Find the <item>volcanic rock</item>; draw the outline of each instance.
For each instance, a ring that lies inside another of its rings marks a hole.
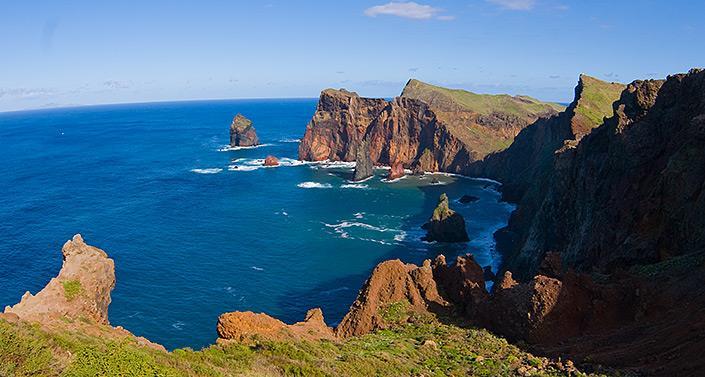
[[[255,129],[252,125],[252,121],[238,113],[234,118],[230,126],[230,146],[234,147],[239,146],[254,146],[259,144],[259,140],[256,133]]]
[[[366,140],[362,140],[357,146],[356,157],[356,164],[354,172],[354,181],[361,181],[373,176],[374,171],[374,167],[372,162],[370,158],[369,152]]]
[[[269,155],[265,158],[264,162],[264,166],[277,166],[279,165],[279,161],[276,157]]]
[[[35,295],[26,292],[19,303],[11,307],[5,307],[5,313],[11,313],[26,321],[43,323],[56,320],[62,317],[74,319],[82,318],[100,324],[109,324],[108,317],[108,307],[111,301],[110,294],[115,284],[114,263],[103,250],[87,245],[81,236],[77,234],[62,246],[63,262],[62,267],[57,277],[53,278],[42,290]]]
[[[421,227],[428,232],[423,240],[427,241],[450,242],[468,242],[469,238],[466,230],[464,217],[449,208],[448,198],[446,194],[441,194],[438,204],[431,217],[427,223]]]
[[[336,339],[333,330],[325,324],[322,312],[319,308],[308,310],[304,321],[289,325],[264,313],[242,312],[236,312],[224,313],[218,318],[217,331],[219,338],[219,342],[228,341],[246,342],[263,339],[268,340],[317,340],[326,339],[331,340]]]
[[[424,314],[442,312],[451,306],[440,294],[434,278],[434,274],[429,260],[425,261],[421,267],[411,264],[405,264],[399,260],[391,260],[380,263],[373,271],[361,289],[356,300],[337,328],[335,333],[340,337],[347,337],[367,334],[378,329],[382,329],[408,319],[410,313],[419,313]],[[398,311],[397,315],[391,315],[388,311]]]
[[[397,162],[391,165],[391,168],[387,178],[387,180],[394,180],[402,177],[406,175],[403,164]]]

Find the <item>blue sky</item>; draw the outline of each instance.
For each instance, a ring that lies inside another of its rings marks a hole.
[[[627,82],[640,78],[659,78],[705,64],[702,37],[705,33],[705,1],[593,0],[418,0],[414,2],[364,1],[66,1],[0,0],[0,111],[54,106],[192,99],[282,97],[315,97],[325,87],[344,87],[368,96],[396,96],[410,77],[442,85],[489,93],[527,94],[546,100],[569,102],[578,74],[584,72],[606,80]]]

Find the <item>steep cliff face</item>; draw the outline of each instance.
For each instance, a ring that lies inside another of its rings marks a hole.
[[[355,160],[355,152],[362,139],[368,140],[371,159],[376,164],[392,165],[397,163],[417,171],[428,171],[463,172],[467,164],[483,157],[488,153],[505,148],[520,129],[540,117],[556,113],[556,106],[542,103],[527,97],[493,96],[481,95],[463,91],[449,91],[452,95],[441,94],[448,90],[411,80],[400,97],[389,102],[379,99],[361,98],[355,94],[342,90],[326,90],[322,92],[316,113],[308,126],[299,148],[299,158],[303,160]]]
[[[551,173],[550,186],[534,217],[519,230],[525,232],[520,249],[511,262],[515,270],[534,270],[546,251],[560,251],[564,264],[583,270],[595,268],[608,271],[622,267],[659,262],[672,257],[705,250],[705,217],[701,216],[705,208],[705,151],[702,147],[705,140],[705,71],[694,70],[687,74],[670,76],[666,81],[637,81],[629,85],[614,106],[614,116],[581,140],[577,146],[567,145],[558,155]]]
[[[356,93],[343,90],[326,89],[321,93],[315,114],[307,126],[305,134],[299,146],[299,159],[313,161],[331,160],[336,161],[354,161],[358,145],[369,125],[387,105],[387,101],[383,99],[361,98]]]
[[[532,188],[537,191],[533,195],[539,195],[544,188],[540,183],[545,182],[547,173],[552,169],[555,153],[567,143],[575,143],[602,123],[604,118],[612,115],[612,103],[618,99],[625,85],[605,82],[582,74],[575,89],[574,100],[565,111],[550,117],[540,119],[522,130],[507,149],[487,156],[484,160],[472,164],[466,172],[472,175],[488,177],[502,182],[504,199],[521,202],[522,197]]]

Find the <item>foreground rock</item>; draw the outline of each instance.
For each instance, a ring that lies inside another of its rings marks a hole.
[[[355,157],[356,163],[353,180],[356,181],[360,181],[365,180],[373,176],[374,172],[374,167],[371,159],[369,154],[368,143],[363,139],[358,145]]]
[[[75,235],[72,240],[66,242],[62,247],[63,261],[62,267],[57,277],[53,278],[42,290],[35,295],[26,292],[19,303],[11,307],[5,307],[5,313],[13,313],[23,320],[41,322],[57,320],[63,317],[70,318],[85,318],[100,324],[109,324],[108,317],[108,307],[111,301],[110,294],[115,285],[114,263],[104,251],[86,244],[80,235]]]
[[[264,163],[264,166],[277,166],[280,164],[278,159],[276,157],[269,155],[265,158],[263,165]]]
[[[122,327],[111,327],[108,318],[108,308],[111,301],[111,292],[115,285],[114,263],[103,250],[86,244],[81,236],[77,234],[62,246],[63,264],[58,276],[54,278],[36,295],[26,292],[18,304],[6,307],[1,319],[11,320],[15,319],[38,324],[49,331],[74,331],[89,335],[112,339],[130,339],[141,345],[162,351],[166,351],[163,346],[153,343],[142,337],[136,337]]]
[[[230,126],[230,147],[240,147],[255,146],[259,144],[259,140],[257,136],[256,131],[252,124],[252,121],[245,117],[241,114],[237,114],[234,118]]]
[[[428,222],[421,227],[428,232],[422,239],[426,241],[451,242],[465,242],[469,241],[464,218],[459,214],[449,208],[448,198],[446,194],[441,194],[438,204]]]
[[[449,307],[449,303],[440,295],[434,279],[430,261],[426,261],[421,267],[411,264],[405,264],[399,260],[391,260],[379,264],[373,271],[361,289],[356,300],[337,328],[335,333],[340,337],[348,337],[362,335],[397,324],[408,319],[409,313],[413,312],[422,314],[441,311]]]
[[[223,314],[218,318],[217,329],[219,342],[230,341],[247,342],[257,340],[318,340],[325,339],[332,340],[336,338],[332,328],[325,324],[322,311],[317,308],[308,311],[304,321],[289,325],[263,313],[243,312],[232,312]]]

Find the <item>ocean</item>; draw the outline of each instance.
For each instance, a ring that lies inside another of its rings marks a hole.
[[[101,106],[0,113],[0,307],[18,302],[25,290],[36,294],[61,268],[61,244],[79,232],[88,243],[104,250],[115,260],[117,282],[109,312],[110,322],[172,349],[180,347],[200,348],[214,342],[218,315],[235,310],[265,312],[289,323],[302,320],[308,308],[321,307],[329,325],[335,325],[345,314],[368,274],[379,261],[396,258],[417,264],[442,252],[451,260],[458,254],[473,253],[480,265],[500,266],[492,234],[506,223],[513,206],[502,202],[493,182],[446,175],[409,177],[386,183],[383,169],[364,183],[350,183],[351,163],[303,163],[296,160],[298,143],[317,104],[315,99],[174,102]],[[430,215],[441,193],[448,193],[453,208],[465,217],[471,242],[453,245],[421,242],[421,226]],[[256,148],[227,148],[230,121],[238,111],[252,120],[263,145]],[[264,169],[260,164],[266,155],[278,156],[283,165]],[[466,194],[480,197],[477,202],[462,205],[455,200]]]

